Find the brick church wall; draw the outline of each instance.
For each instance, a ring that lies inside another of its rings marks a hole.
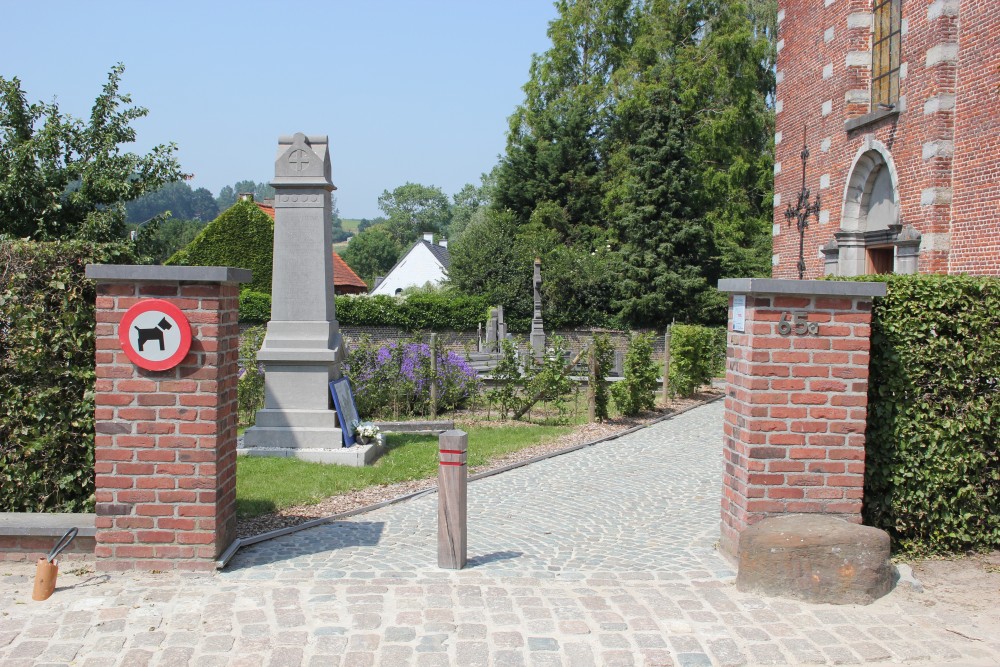
[[[801,187],[803,127],[810,152],[805,185],[822,199],[820,216],[809,220],[804,252],[808,279],[822,276],[825,267],[820,249],[841,227],[845,192],[853,162],[861,149],[878,141],[890,153],[897,177],[900,223],[913,226],[922,236],[918,266],[920,272],[1000,274],[997,189],[1000,154],[998,76],[1000,28],[1000,5],[992,0],[935,0],[931,3],[902,0],[900,103],[896,111],[848,132],[844,123],[870,113],[871,41],[872,0],[779,0],[779,33],[777,69],[773,277],[797,277],[798,233],[783,214],[790,201],[793,205]]]

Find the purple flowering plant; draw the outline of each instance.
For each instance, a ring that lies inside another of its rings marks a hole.
[[[482,385],[476,373],[462,356],[452,351],[437,350],[437,376],[432,378],[430,346],[419,341],[403,341],[378,345],[366,337],[350,349],[344,370],[352,385],[359,413],[372,417],[395,418],[408,415],[426,415],[430,413],[431,383],[437,384],[437,411],[442,412],[463,408],[478,397]]]

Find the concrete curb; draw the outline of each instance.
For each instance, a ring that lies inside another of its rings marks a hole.
[[[314,519],[297,525],[279,529],[246,538],[237,538],[220,556],[216,562],[216,570],[222,570],[242,547],[248,546],[330,523],[393,505],[422,496],[438,492],[436,486],[407,494],[378,503],[358,508],[334,515]],[[470,482],[486,478],[549,459],[623,437],[680,415],[692,410],[722,400],[724,395],[696,404],[658,418],[646,424],[633,427],[624,431],[591,441],[534,457],[530,459],[469,476]]]

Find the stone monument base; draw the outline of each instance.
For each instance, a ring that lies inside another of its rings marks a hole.
[[[892,588],[894,569],[890,562],[890,539],[886,531],[849,522],[835,516],[814,514],[796,514],[767,518],[745,529],[739,537],[739,565],[736,585],[738,590],[771,596],[791,598],[817,603],[848,604],[869,604],[888,593]]]
[[[237,449],[237,454],[243,456],[265,456],[295,458],[306,461],[328,464],[336,464],[354,467],[361,467],[371,464],[385,452],[385,439],[384,434],[379,434],[375,442],[367,445],[357,444],[351,447],[328,448],[294,447],[242,446]],[[246,431],[246,435],[250,434],[255,428]]]

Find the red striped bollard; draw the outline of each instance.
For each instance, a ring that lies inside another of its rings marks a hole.
[[[438,567],[446,569],[462,569],[467,561],[467,434],[459,430],[444,431],[439,437],[438,512]]]

